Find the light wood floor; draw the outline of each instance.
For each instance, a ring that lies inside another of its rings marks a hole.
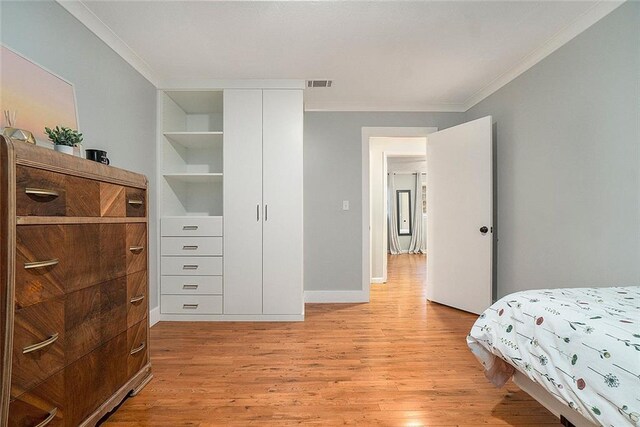
[[[130,398],[105,422],[104,426],[148,426],[281,425],[302,424],[329,426],[346,424],[404,426],[524,426],[559,425],[558,421],[542,406],[511,384],[502,389],[494,389],[484,377],[481,368],[467,348],[465,338],[476,316],[425,301],[424,287],[425,257],[418,255],[403,255],[389,258],[389,282],[385,285],[372,285],[370,304],[307,304],[305,323],[186,323],[162,322],[151,328],[151,354],[155,379],[136,397]]]

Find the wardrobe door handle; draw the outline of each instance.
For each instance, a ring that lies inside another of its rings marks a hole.
[[[199,304],[183,304],[183,309],[197,309]]]
[[[265,204],[265,208],[264,219],[266,222],[268,219],[268,206],[269,205]]]
[[[184,284],[183,287],[183,289],[188,290],[194,290],[198,289],[198,284]]]
[[[198,269],[198,265],[196,264],[185,264],[187,265],[183,265],[183,270],[196,270]]]
[[[257,204],[256,209],[256,221],[259,221],[260,219],[260,215],[259,217],[260,211],[259,204]]]
[[[49,413],[46,419],[44,420],[40,423],[35,426],[36,427],[44,427],[51,423],[53,421],[57,414],[58,409],[59,408],[55,407]]]
[[[43,189],[39,188],[26,188],[25,191],[26,194],[45,197],[57,197],[59,196],[59,192],[54,190]]]
[[[198,226],[196,225],[185,225],[181,228],[184,230],[188,230],[192,231],[194,230],[198,230]]]
[[[144,295],[141,295],[133,297],[130,299],[130,303],[135,303],[143,300],[145,297]]]
[[[46,347],[54,343],[58,339],[59,335],[58,333],[55,333],[47,339],[39,343],[34,344],[24,347],[22,351],[23,354],[27,354],[41,349]]]
[[[26,269],[30,269],[41,268],[56,265],[59,263],[59,259],[52,259],[50,260],[42,261],[30,262],[24,263],[24,268]]]
[[[141,351],[145,348],[145,344],[144,342],[139,345],[139,346],[135,348],[130,351],[130,355],[133,355]]]
[[[185,250],[196,250],[198,249],[198,245],[183,245],[182,249]]]

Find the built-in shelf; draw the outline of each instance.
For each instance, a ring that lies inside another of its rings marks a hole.
[[[168,179],[178,180],[183,182],[194,183],[217,182],[221,182],[223,177],[223,173],[168,173],[162,175]]]
[[[223,141],[223,131],[215,131],[213,132],[163,132],[164,136],[173,144],[177,144],[188,149],[191,148],[204,148],[213,147],[217,145],[221,145]]]

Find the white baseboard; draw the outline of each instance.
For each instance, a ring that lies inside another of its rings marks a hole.
[[[362,303],[369,302],[369,292],[361,290],[330,290],[324,291],[304,291],[304,298],[306,303]]]
[[[173,314],[160,314],[160,321],[182,321],[195,322],[199,321],[206,322],[293,322],[304,321],[304,314],[294,315],[228,315],[205,315]]]
[[[371,283],[374,284],[381,284],[386,283],[385,279],[381,277],[377,277],[379,278],[371,278]]]
[[[160,310],[159,306],[150,310],[149,315],[149,325],[150,327],[154,325],[160,321]]]

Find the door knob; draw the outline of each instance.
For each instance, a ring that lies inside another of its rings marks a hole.
[[[481,233],[486,234],[489,230],[487,226],[482,226],[479,230]]]

